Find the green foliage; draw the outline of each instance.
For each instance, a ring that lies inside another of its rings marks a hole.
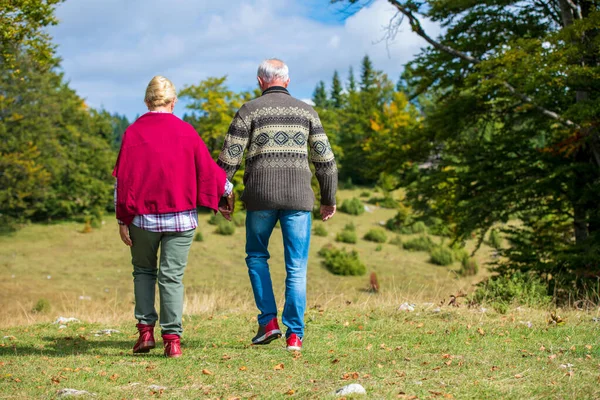
[[[548,305],[552,298],[548,294],[548,287],[541,279],[529,273],[522,273],[518,271],[509,276],[495,276],[479,284],[478,288],[472,295],[470,300],[477,304],[489,304],[499,312],[505,313],[510,305],[523,305],[533,307],[543,307]]]
[[[208,221],[209,224],[212,225],[218,225],[223,222],[227,222],[227,220],[219,213],[213,213],[211,210],[211,215]]]
[[[352,222],[346,223],[343,229],[348,231],[352,231],[352,232],[356,231],[356,227],[354,223]]]
[[[313,229],[313,234],[317,236],[324,237],[325,237],[329,234],[328,233],[323,223],[316,223]]]
[[[412,251],[430,251],[435,245],[431,238],[427,236],[423,235],[409,240],[402,243],[402,245],[405,250]]]
[[[488,242],[489,246],[496,249],[500,249],[502,246],[502,239],[498,230],[496,229],[492,229],[489,234],[489,237]]]
[[[362,191],[359,196],[359,197],[363,198],[367,198],[371,196],[371,193],[368,191]]]
[[[380,244],[376,246],[375,251],[377,251],[378,252],[383,250],[383,246]]]
[[[0,64],[2,68],[0,75],[0,174],[0,218],[5,225],[14,226],[22,222],[61,219],[82,215],[96,209],[112,208],[112,187],[114,180],[110,175],[117,155],[111,147],[112,129],[108,116],[88,108],[84,101],[68,85],[59,71],[60,64],[45,28],[57,22],[52,9],[59,1],[18,0],[0,6]]]
[[[328,105],[327,91],[326,90],[324,81],[320,81],[315,89],[313,93],[312,100],[317,108],[326,108]]]
[[[355,250],[348,252],[343,249],[341,250],[330,246],[326,246],[320,250],[318,254],[322,257],[324,257],[322,264],[328,271],[336,275],[351,276],[361,276],[366,274],[366,267],[360,260],[358,254]]]
[[[453,247],[454,254],[454,258],[462,263],[466,260],[470,258],[470,255],[468,251],[463,247],[455,247],[454,249]]]
[[[356,198],[350,199],[345,199],[340,208],[340,211],[344,212],[344,213],[357,216],[363,214],[365,210],[364,206],[360,199]]]
[[[199,242],[203,242],[204,240],[203,234],[201,232],[197,231],[194,238],[194,241]]]
[[[395,216],[389,219],[386,223],[386,228],[391,231],[397,233],[404,233],[400,231],[410,224],[411,212],[410,208],[399,202],[397,210],[398,210]]]
[[[400,236],[398,235],[394,236],[389,242],[389,244],[400,246],[402,246],[402,240]]]
[[[357,235],[355,231],[349,230],[344,229],[336,235],[336,241],[344,243],[353,244],[357,243],[358,237],[357,239]]]
[[[365,234],[364,238],[365,240],[374,242],[379,243],[384,243],[387,241],[387,237],[384,231],[380,229],[371,229]]]
[[[44,298],[40,298],[36,303],[32,309],[31,311],[35,313],[46,314],[50,312],[52,308],[50,303],[49,300],[48,300]]]
[[[233,235],[235,232],[235,224],[232,222],[226,221],[224,218],[222,222],[221,220],[217,225],[217,227],[215,231],[216,234],[227,236]]]
[[[455,260],[454,253],[451,249],[446,246],[435,246],[430,249],[430,263],[443,266],[447,266],[452,264]]]
[[[472,276],[476,275],[479,271],[479,266],[477,262],[474,258],[467,257],[462,259],[461,263],[461,267],[458,271],[458,274],[463,277]]]
[[[237,227],[244,227],[245,225],[245,221],[246,217],[245,213],[241,212],[235,212],[232,216],[232,223]]]

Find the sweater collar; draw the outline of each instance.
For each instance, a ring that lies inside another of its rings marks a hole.
[[[263,96],[267,94],[276,93],[283,93],[289,95],[291,95],[290,94],[287,89],[281,86],[272,86],[265,90],[262,94]]]

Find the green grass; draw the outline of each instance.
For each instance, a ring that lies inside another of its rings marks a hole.
[[[331,237],[312,236],[309,260],[305,348],[301,355],[286,353],[282,339],[262,348],[247,345],[256,330],[256,313],[244,258],[245,229],[242,225],[230,236],[217,235],[208,223],[210,214],[200,214],[200,230],[204,240],[193,242],[184,279],[186,287],[184,357],[176,360],[164,359],[160,348],[145,356],[130,355],[135,336],[130,250],[121,243],[113,216],[106,216],[104,227],[82,234],[83,223],[70,222],[47,225],[29,225],[10,236],[0,236],[0,396],[14,398],[54,398],[58,389],[71,388],[97,393],[97,398],[145,398],[162,394],[150,384],[165,387],[163,398],[332,398],[334,389],[358,381],[368,390],[368,398],[416,397],[469,399],[526,398],[598,398],[600,324],[591,322],[592,314],[580,312],[562,313],[567,322],[564,326],[546,326],[547,311],[509,308],[507,315],[446,306],[437,314],[432,304],[460,291],[473,292],[473,285],[489,274],[484,269],[475,276],[457,278],[458,263],[444,269],[428,263],[429,254],[361,240],[353,246],[367,266],[367,277],[334,276],[321,266],[317,251],[335,240]],[[340,232],[349,222],[354,224],[358,238],[395,215],[395,211],[372,206],[360,217],[339,213],[322,225],[330,232]],[[281,229],[275,229],[270,244],[270,264],[278,306],[283,306],[284,276]],[[83,324],[71,324],[63,330],[50,323],[58,316],[81,318]],[[380,287],[379,294],[369,294],[369,273],[376,272]],[[415,313],[397,312],[397,308],[403,301],[418,303]],[[488,258],[489,248],[485,246],[474,257],[482,267]],[[362,189],[340,191],[339,200],[357,197]],[[95,336],[94,331],[110,328],[122,331],[111,336]],[[573,364],[571,376],[567,375],[561,364]],[[41,304],[48,313],[31,311]],[[404,242],[419,236],[401,236]],[[467,242],[469,252],[475,245]]]
[[[182,359],[164,359],[160,347],[145,355],[134,356],[130,353],[135,336],[132,322],[117,324],[71,324],[63,331],[51,323],[1,329],[0,352],[0,385],[3,395],[13,398],[48,398],[64,387],[96,393],[99,398],[144,398],[161,395],[170,399],[203,398],[332,398],[335,390],[349,383],[360,383],[366,388],[369,398],[397,398],[399,394],[421,398],[500,399],[597,398],[600,394],[598,375],[600,324],[592,322],[589,314],[572,312],[563,315],[567,322],[561,326],[548,326],[543,311],[523,310],[504,316],[489,312],[443,307],[441,312],[434,313],[431,305],[418,305],[413,313],[396,311],[397,305],[380,303],[374,294],[371,302],[334,307],[314,306],[308,310],[304,350],[301,354],[285,352],[283,339],[266,346],[254,347],[247,345],[254,332],[256,320],[252,312],[228,312],[186,316]],[[96,330],[114,327],[122,332],[109,336],[95,336]],[[166,388],[162,392],[150,384]]]

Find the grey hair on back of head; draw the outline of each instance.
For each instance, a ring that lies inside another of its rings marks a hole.
[[[274,58],[263,60],[258,67],[257,76],[261,78],[264,82],[269,83],[278,80],[283,81],[287,81],[289,78],[289,71],[288,67],[282,60]]]

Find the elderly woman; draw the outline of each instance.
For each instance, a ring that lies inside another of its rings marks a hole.
[[[156,345],[153,332],[158,316],[155,306],[155,289],[157,277],[160,297],[160,324],[164,347],[164,354],[168,357],[178,357],[182,354],[180,346],[184,292],[182,280],[195,230],[198,224],[197,206],[207,207],[216,211],[221,203],[225,215],[228,220],[233,209],[232,185],[227,181],[225,172],[213,161],[205,144],[192,126],[173,115],[177,92],[171,81],[161,76],[156,76],[150,82],[146,90],[145,99],[149,112],[141,116],[126,130],[113,174],[117,179],[115,186],[115,204],[121,239],[131,250],[133,268],[135,303],[135,317],[138,321],[139,338],[133,349],[133,353],[146,353]],[[157,266],[157,254],[160,246],[160,261]]]

